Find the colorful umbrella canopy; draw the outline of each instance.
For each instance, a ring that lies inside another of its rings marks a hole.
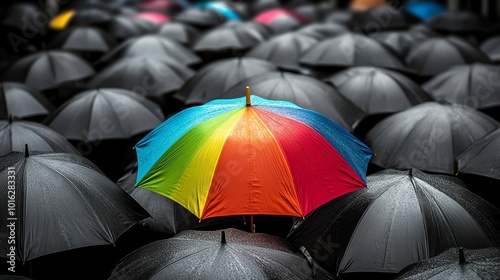
[[[132,15],[136,18],[148,20],[154,23],[160,24],[166,22],[170,21],[170,18],[166,15],[161,13],[155,12],[149,11],[151,12],[138,12]]]
[[[497,279],[500,274],[500,248],[493,247],[480,249],[465,249],[461,247],[459,248],[451,248],[437,256],[411,265],[402,270],[395,279],[400,280],[414,280],[419,279],[438,280],[446,280],[465,279],[469,280],[476,279],[492,280]]]
[[[195,4],[194,6],[198,8],[203,9],[211,10],[216,12],[228,20],[241,20],[241,19],[240,15],[233,10],[227,3],[214,1],[209,1],[211,2],[203,2]]]
[[[365,177],[367,165],[372,153],[366,146],[339,125],[319,113],[303,109],[292,103],[281,101],[272,101],[255,96],[250,100],[249,88],[247,86],[247,98],[215,100],[204,105],[187,109],[170,118],[140,141],[136,146],[138,161],[137,186],[157,192],[179,203],[201,219],[232,215],[283,215],[303,217],[312,210],[334,198],[365,186]]]
[[[423,20],[425,20],[441,14],[447,11],[446,6],[442,4],[431,0],[427,1],[417,1],[409,2],[405,4],[405,9],[409,12]]]

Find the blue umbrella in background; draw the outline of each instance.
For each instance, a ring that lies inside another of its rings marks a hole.
[[[424,20],[433,17],[442,13],[446,12],[447,10],[446,6],[434,1],[414,1],[410,2],[405,5],[405,9],[416,16]]]
[[[202,3],[197,3],[193,6],[203,9],[213,10],[224,17],[228,20],[241,20],[241,17],[229,6],[226,3],[222,2],[200,2]]]

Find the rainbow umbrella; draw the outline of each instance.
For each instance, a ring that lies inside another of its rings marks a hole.
[[[301,108],[290,102],[269,100],[251,95],[247,86],[247,97],[215,100],[203,105],[187,109],[173,116],[152,131],[135,146],[138,158],[138,170],[136,186],[159,193],[177,202],[201,219],[223,216],[240,215],[282,215],[303,217],[321,205],[339,196],[364,187],[367,166],[372,154],[371,150],[342,127],[319,113]]]

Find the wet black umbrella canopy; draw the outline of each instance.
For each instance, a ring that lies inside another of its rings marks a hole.
[[[16,203],[14,215],[19,226],[15,228],[16,234],[16,259],[23,262],[52,253],[69,250],[82,247],[114,244],[120,235],[141,220],[149,216],[145,210],[126,193],[101,173],[91,162],[80,156],[62,153],[51,153],[29,152],[24,153],[14,152],[0,158],[0,178],[6,183],[8,176],[13,175],[10,171],[15,170]],[[8,200],[7,184],[1,184],[0,208],[7,209]],[[9,236],[8,227],[4,226],[0,230],[0,236]],[[5,222],[9,218],[7,211],[1,211],[0,216]],[[7,246],[1,246],[0,251],[3,256],[7,255]]]
[[[417,170],[398,171],[394,170],[386,170],[367,176],[367,187],[340,197],[317,209],[296,225],[287,238],[291,242],[297,246],[304,246],[319,263],[333,273],[371,272],[386,273],[397,273],[409,264],[435,256],[452,247],[485,248],[500,245],[500,211],[479,197],[467,190],[463,182],[451,176],[429,175]]]
[[[187,105],[191,105],[202,104],[213,99],[213,95],[218,95],[225,91],[238,82],[246,78],[265,73],[275,71],[276,67],[271,63],[264,60],[247,57],[242,58],[233,58],[216,61],[208,64],[196,72],[194,76],[188,80],[178,92],[174,94],[174,98],[183,102]],[[242,96],[244,90],[243,87]]]
[[[383,120],[370,130],[366,136],[365,142],[373,150],[376,155],[371,162],[376,165],[386,168],[406,169],[411,168],[416,168],[426,171],[453,175],[457,172],[456,157],[469,146],[500,126],[498,122],[485,114],[469,107],[442,102],[427,102],[388,117]]]
[[[21,152],[24,151],[25,145],[28,144],[31,149],[35,151],[41,151],[76,154],[80,154],[62,135],[42,124],[35,122],[9,118],[9,121],[0,120],[0,156],[4,156],[13,151]]]
[[[44,51],[26,56],[15,62],[6,72],[3,78],[4,81],[15,81],[24,83],[31,88],[38,90],[44,90],[57,88],[63,83],[81,80],[92,76],[95,72],[91,65],[79,57],[71,53],[63,51],[54,50],[52,51]]]
[[[458,165],[458,170],[460,173],[473,174],[483,176],[500,180],[500,127],[485,136],[470,146],[457,157]]]
[[[131,253],[119,262],[109,279],[180,279],[228,279],[333,279],[333,276],[329,274],[319,266],[309,263],[306,258],[296,253],[280,238],[264,234],[243,232],[235,229],[228,229],[221,231],[184,231],[170,239],[160,240],[146,245]]]
[[[424,279],[435,280],[440,279],[466,279],[470,280],[475,279],[486,279],[491,280],[498,279],[500,272],[500,248],[495,247],[480,249],[468,249],[460,247],[461,248],[451,248],[437,256],[406,267],[395,279],[399,280]]]
[[[22,118],[39,117],[47,116],[52,111],[55,109],[54,107],[46,97],[38,92],[20,83],[14,82],[4,82],[0,84],[0,118],[6,119],[10,116]]]

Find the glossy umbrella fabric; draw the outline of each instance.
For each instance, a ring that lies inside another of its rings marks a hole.
[[[41,116],[45,116],[55,109],[54,107],[46,97],[38,92],[20,83],[14,82],[4,82],[0,84],[0,118],[6,119],[10,116],[22,118],[25,118]]]
[[[207,9],[203,9],[192,7],[185,9],[175,16],[174,21],[175,21],[191,25],[197,27],[206,29],[209,28],[214,27],[228,20],[225,17],[213,10]]]
[[[197,41],[192,48],[195,52],[216,52],[232,50],[235,51],[245,51],[255,46],[269,38],[272,34],[271,30],[264,25],[257,22],[251,22],[230,21],[204,33]]]
[[[255,95],[268,99],[289,101],[303,108],[316,111],[335,121],[347,130],[352,132],[356,125],[364,116],[360,109],[345,98],[341,96],[337,90],[315,78],[303,75],[283,72],[275,72],[252,77],[241,81],[217,97],[218,98],[236,98],[241,96],[241,89],[247,85],[251,85],[252,90]]]
[[[112,20],[113,16],[110,12],[103,9],[92,7],[86,7],[88,8],[77,9],[72,15],[67,23],[66,27],[85,26],[101,26],[108,23]]]
[[[154,103],[135,93],[127,90],[112,88],[101,88],[99,89],[85,91],[75,96],[62,105],[44,121],[48,126],[61,134],[69,140],[76,140],[85,142],[96,141],[100,141],[108,139],[127,139],[138,134],[150,131],[162,122],[164,117],[159,106]]]
[[[182,23],[178,22],[167,22],[169,23],[162,24],[156,33],[166,38],[174,40],[186,46],[190,46],[195,43],[195,42],[200,35],[200,32],[195,28],[187,24]]]
[[[433,38],[429,39],[414,45],[410,50],[406,58],[407,65],[422,76],[432,76],[444,72],[453,66],[466,64],[479,63],[491,63],[491,62],[488,56],[480,50],[463,39],[453,36],[447,36],[449,37]]]
[[[500,180],[500,155],[498,152],[500,148],[500,129],[496,129],[471,145],[457,157],[458,165],[458,172],[462,173],[478,175]]]
[[[158,24],[164,23],[170,21],[170,18],[166,15],[163,13],[156,12],[152,11],[141,11],[143,12],[138,12],[133,14],[132,16],[135,18],[137,18],[147,20],[153,22],[153,23]]]
[[[437,256],[430,259],[421,261],[405,268],[395,279],[401,280],[420,279],[425,279],[434,280],[441,279],[445,280],[460,279],[474,280],[487,279],[492,280],[497,279],[500,274],[500,248],[491,247],[490,248],[478,249],[456,248],[451,248]]]
[[[201,219],[213,217],[239,215],[282,215],[302,217],[317,207],[338,196],[363,187],[367,164],[372,153],[365,145],[336,123],[316,112],[303,109],[292,103],[283,101],[272,101],[251,95],[251,104],[243,98],[214,100],[204,105],[187,109],[170,118],[141,140],[136,146],[138,162],[137,186],[157,192],[177,202]]]
[[[52,48],[71,51],[92,52],[98,52],[103,53],[109,51],[114,46],[115,42],[110,36],[100,29],[92,27],[76,27],[67,29],[56,35],[49,45]]]
[[[388,48],[371,38],[363,35],[352,33],[341,35],[328,39],[322,41],[305,52],[300,58],[299,63],[307,66],[316,67],[340,67],[363,66],[375,66],[388,68],[396,70],[406,70],[404,63],[391,51]]]
[[[423,20],[426,20],[446,12],[447,11],[447,7],[441,3],[437,1],[429,0],[423,0],[419,1],[410,2],[406,3],[404,7],[409,12]]]
[[[275,9],[267,10],[255,16],[253,20],[264,24],[268,26],[277,34],[293,30],[310,21],[303,16],[293,11],[281,8],[277,8]]]
[[[481,109],[500,107],[500,68],[494,65],[474,63],[474,64],[456,66],[434,77],[422,85],[423,89],[427,91],[435,100],[446,100],[453,103],[466,105],[474,108]]]
[[[89,81],[88,87],[93,88],[113,87],[130,90],[142,95],[160,97],[176,91],[181,88],[188,79],[193,76],[195,72],[189,68],[173,60],[158,56],[143,56],[123,58],[117,61],[100,71],[94,78]]]
[[[248,233],[231,228],[221,231],[194,231],[190,230],[182,232],[172,238],[156,241],[146,245],[129,254],[119,262],[111,275],[109,279],[133,279],[137,280],[156,279],[178,279],[181,274],[181,279],[246,279],[250,278],[261,279],[314,279],[334,279],[334,277],[318,266],[311,266],[307,259],[297,253],[280,238],[266,234],[256,233]]]
[[[158,35],[145,35],[136,38],[132,38],[120,44],[100,59],[97,63],[109,63],[120,58],[139,56],[163,56],[172,60],[174,60],[181,64],[190,66],[200,63],[201,59],[195,54],[193,52],[177,42]]]
[[[277,35],[261,43],[250,50],[245,56],[257,58],[272,62],[281,69],[285,70],[289,70],[301,73],[308,73],[309,71],[304,67],[298,64],[299,59],[304,52],[313,46],[318,43],[318,39],[305,35],[303,35],[297,32],[289,32],[283,34]]]
[[[399,55],[400,58],[404,59],[408,53],[413,44],[416,44],[417,40],[410,32],[406,31],[384,31],[386,32],[375,33],[371,34],[371,37],[383,44]]]
[[[348,30],[345,26],[331,22],[325,23],[317,23],[309,24],[303,27],[296,30],[297,33],[305,35],[321,40],[336,36],[341,35],[348,32]]]
[[[489,56],[491,60],[496,62],[500,62],[500,47],[498,47],[500,44],[500,36],[494,36],[492,37],[491,37],[486,40],[481,44],[480,49]]]
[[[148,216],[147,212],[127,194],[106,177],[89,161],[80,156],[63,153],[48,153],[30,152],[28,157],[24,153],[14,152],[0,159],[0,178],[7,183],[9,167],[14,167],[16,172],[15,181],[16,190],[15,215],[17,219],[16,235],[16,259],[23,262],[49,254],[83,247],[114,244],[118,237],[135,224]],[[0,205],[2,209],[7,209],[8,196],[7,191],[7,184],[2,184],[1,188]],[[0,228],[0,236],[9,236],[7,226]],[[2,211],[0,216],[3,220],[8,221],[7,211]],[[0,251],[4,257],[7,253],[7,246],[1,246]]]
[[[150,21],[138,18],[131,17],[122,15],[118,15],[113,17],[111,21],[107,24],[105,30],[112,36],[117,40],[122,41],[133,37],[137,37],[156,32],[158,28],[158,25]]]
[[[417,170],[398,171],[394,170],[384,170],[367,177],[367,187],[338,198],[311,213],[303,220],[298,222],[286,239],[296,246],[303,246],[330,272],[340,274],[359,272],[397,273],[409,264],[435,256],[452,247],[463,246],[469,248],[485,248],[499,245],[500,223],[500,211],[468,190],[462,182],[454,177],[439,175],[429,175]]]
[[[229,2],[217,1],[209,1],[205,2],[202,2],[194,4],[195,7],[202,9],[212,10],[216,12],[218,14],[224,17],[226,20],[233,21],[241,20],[241,16],[227,3]]]
[[[271,63],[264,60],[253,58],[245,58],[231,58],[216,61],[208,64],[196,72],[194,76],[187,80],[181,89],[173,95],[174,98],[183,102],[187,105],[193,105],[202,104],[213,99],[213,95],[217,95],[222,93],[241,80],[257,75],[271,72],[276,70],[276,67]]]
[[[22,58],[9,67],[3,78],[4,81],[15,81],[24,83],[31,88],[38,90],[44,90],[58,88],[62,83],[85,79],[95,74],[95,72],[91,65],[79,57],[69,52],[53,50],[55,51],[44,51],[29,55]]]
[[[420,88],[420,86],[405,76],[397,72],[381,68],[373,67],[352,67],[324,79],[324,81],[334,86],[341,95],[361,109],[365,115],[388,114],[398,112],[419,104],[432,100],[427,93]]]
[[[456,157],[468,147],[491,131],[497,129],[500,125],[499,123],[487,115],[469,107],[447,103],[427,102],[409,109],[387,117],[370,130],[366,136],[365,142],[374,152],[377,156],[372,159],[373,164],[386,168],[406,169],[411,168],[416,168],[426,171],[448,174],[453,174],[457,173]]]
[[[214,218],[201,221],[186,209],[177,203],[166,197],[151,191],[135,187],[137,172],[137,164],[131,172],[119,179],[117,183],[120,187],[128,193],[142,206],[147,210],[151,217],[145,219],[141,221],[141,227],[147,231],[158,232],[174,235],[184,230],[193,229],[214,228],[212,227],[224,228],[231,226],[235,226],[239,225],[241,228],[244,224],[244,217],[240,216]]]
[[[26,143],[32,150],[38,151],[55,152],[59,153],[80,154],[74,146],[70,143],[60,134],[44,125],[37,122],[27,121],[10,118],[8,121],[0,120],[0,156],[4,156],[13,151],[20,152],[24,151]]]

